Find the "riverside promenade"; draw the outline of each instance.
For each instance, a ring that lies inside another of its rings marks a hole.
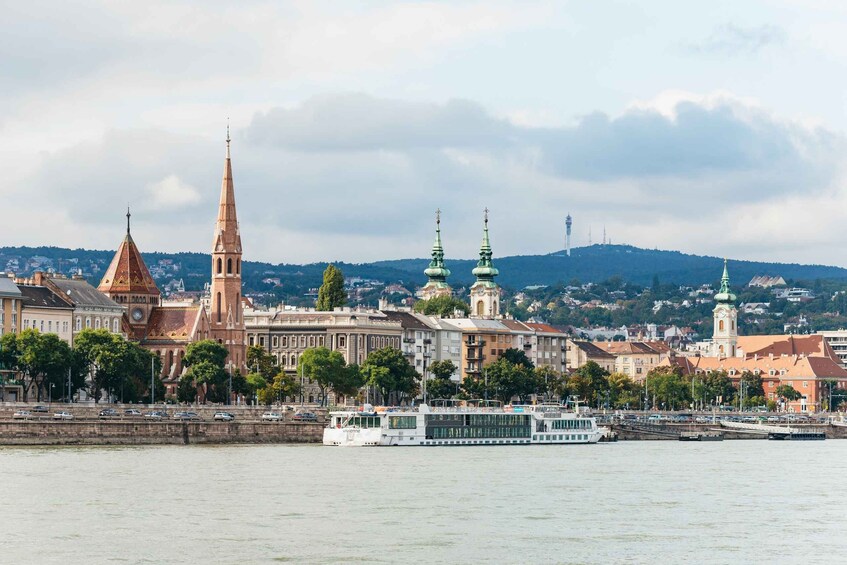
[[[292,421],[293,411],[279,411],[283,419],[279,421],[262,421],[261,416],[268,409],[235,406],[223,407],[178,407],[170,406],[164,407],[172,414],[181,410],[195,411],[203,420],[197,421],[183,421],[171,419],[154,419],[123,414],[126,410],[137,409],[146,413],[149,409],[143,406],[68,404],[53,403],[47,406],[48,412],[33,413],[34,404],[0,406],[0,445],[144,445],[167,444],[312,443],[321,442],[324,425],[322,416],[317,422]],[[226,411],[236,416],[232,422],[214,421],[214,412]],[[105,408],[114,408],[120,414],[116,417],[100,418],[97,414]],[[61,410],[73,414],[73,419],[67,420],[54,419],[53,415]],[[17,419],[12,416],[19,410],[30,410],[31,416],[26,419]]]

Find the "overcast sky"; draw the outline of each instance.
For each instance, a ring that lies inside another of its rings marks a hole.
[[[490,208],[492,246],[497,255],[548,253],[563,248],[565,215],[574,216],[573,245],[601,240],[604,226],[612,242],[736,258],[847,265],[847,186],[844,172],[847,123],[847,4],[821,1],[598,2],[246,2],[28,2],[3,1],[0,23],[0,167],[0,245],[46,245],[114,249],[123,237],[126,205],[133,208],[133,236],[143,251],[209,251],[219,195],[227,117],[231,121],[233,166],[245,259],[276,262],[361,261],[429,255],[436,207],[442,209],[444,243],[448,257],[474,257],[478,251],[484,207]]]

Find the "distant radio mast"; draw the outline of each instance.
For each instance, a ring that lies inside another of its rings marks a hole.
[[[568,214],[565,221],[566,225],[566,245],[565,247],[567,256],[570,256],[570,245],[572,226],[572,218],[570,214]]]

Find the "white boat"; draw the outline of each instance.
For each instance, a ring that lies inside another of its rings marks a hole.
[[[368,406],[360,410],[330,411],[328,424],[323,435],[323,444],[333,446],[417,446],[575,444],[596,444],[604,434],[590,415],[558,405],[518,405],[505,407],[488,403],[468,401],[467,403],[437,406],[422,404],[415,408],[403,409],[374,409]]]

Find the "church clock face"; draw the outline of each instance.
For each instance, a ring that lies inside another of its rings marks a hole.
[[[137,322],[142,320],[143,316],[143,312],[140,308],[136,308],[132,311],[131,315],[133,320]]]

